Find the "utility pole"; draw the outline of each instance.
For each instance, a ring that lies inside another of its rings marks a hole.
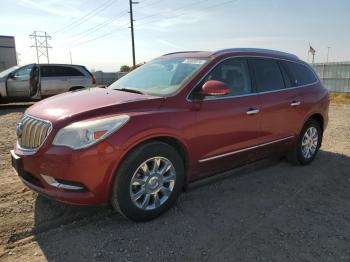
[[[327,49],[327,59],[326,61],[328,64],[329,60],[329,52],[331,47],[328,46]]]
[[[130,9],[129,14],[130,12],[130,24],[131,32],[132,44],[132,48],[133,64],[133,68],[135,68],[136,64],[135,54],[135,50],[134,35],[134,28],[133,21],[134,23],[133,14],[133,4],[137,4],[140,2],[135,2],[131,0],[129,0]]]
[[[40,61],[40,57],[44,56],[47,60],[47,63],[49,63],[49,54],[48,50],[53,47],[50,47],[47,41],[53,39],[45,32],[38,31],[34,31],[33,33],[29,35],[32,40],[34,37],[34,44],[31,46],[29,47],[35,47],[36,49],[37,63],[41,62]]]

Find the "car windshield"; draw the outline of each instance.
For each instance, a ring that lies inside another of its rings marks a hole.
[[[18,66],[14,66],[12,67],[11,67],[1,72],[0,73],[0,78],[4,78],[5,77],[10,73],[14,71],[19,68]]]
[[[113,83],[109,88],[114,90],[135,91],[146,94],[158,96],[168,96],[180,89],[184,82],[191,78],[205,63],[208,60],[205,58],[161,58],[152,61],[129,73],[125,76]]]

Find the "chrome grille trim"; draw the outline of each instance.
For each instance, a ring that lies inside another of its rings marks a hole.
[[[22,135],[17,141],[17,147],[18,149],[26,152],[30,152],[34,153],[43,145],[50,133],[52,129],[52,122],[45,120],[25,114],[20,121],[23,125],[23,130]]]

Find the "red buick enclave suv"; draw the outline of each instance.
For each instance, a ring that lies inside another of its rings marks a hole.
[[[30,188],[44,195],[66,203],[85,205],[109,203],[121,213],[132,220],[141,221],[152,219],[167,210],[186,186],[195,180],[224,171],[273,154],[286,154],[288,159],[303,165],[312,162],[321,145],[322,135],[327,125],[329,100],[328,93],[310,66],[291,54],[270,50],[245,48],[241,49],[227,49],[214,52],[182,52],[167,54],[155,59],[120,79],[106,89],[94,88],[62,94],[39,102],[27,109],[16,130],[18,139],[15,149],[11,152],[13,165],[22,181]]]

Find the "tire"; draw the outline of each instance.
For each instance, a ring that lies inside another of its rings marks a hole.
[[[292,163],[300,165],[306,165],[311,163],[314,159],[318,152],[321,145],[323,132],[322,131],[319,122],[313,119],[309,119],[304,125],[298,137],[298,138],[290,152],[288,153],[287,158]],[[306,137],[308,135],[313,138],[312,141]],[[303,140],[306,144],[303,149]],[[316,132],[317,138],[315,136],[313,132]],[[307,148],[310,150],[305,150]],[[305,153],[308,151],[310,153]]]
[[[74,86],[76,87],[72,87],[68,90],[71,91],[76,91],[80,90],[85,89],[85,87],[79,86]]]
[[[135,221],[147,221],[157,217],[166,211],[173,205],[183,188],[185,174],[183,161],[178,152],[171,146],[162,142],[155,141],[143,144],[132,150],[122,162],[115,175],[110,200],[112,207],[117,211],[129,219]],[[158,172],[152,171],[154,167]]]

